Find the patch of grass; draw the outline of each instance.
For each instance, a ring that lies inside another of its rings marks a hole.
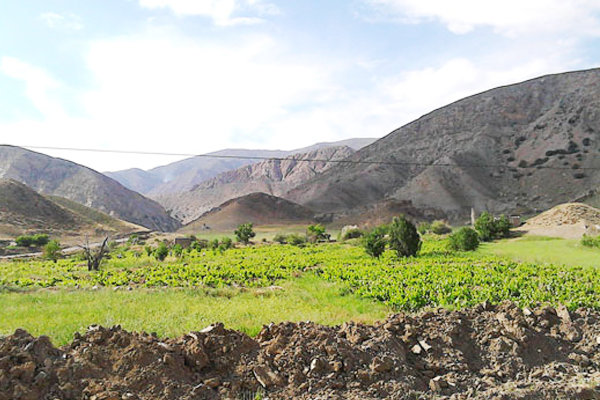
[[[35,335],[47,335],[59,346],[72,340],[74,332],[82,332],[91,324],[110,326],[118,324],[129,330],[155,332],[160,336],[177,336],[193,330],[199,330],[213,322],[223,322],[227,328],[239,330],[255,336],[264,324],[272,322],[309,320],[328,325],[334,325],[351,320],[370,323],[383,318],[391,311],[388,307],[350,293],[343,284],[327,282],[309,273],[299,278],[286,281],[282,284],[283,290],[222,288],[213,290],[175,289],[138,289],[131,291],[104,289],[97,290],[45,289],[24,292],[0,291],[0,335],[10,334],[17,328],[23,328]]]
[[[550,264],[574,266],[595,267],[600,267],[600,252],[598,249],[588,248],[582,245],[579,240],[573,239],[566,239],[538,236],[525,236],[517,239],[503,240],[491,243],[482,243],[477,253],[484,255],[496,255],[509,258],[521,262],[530,262],[540,264]]]

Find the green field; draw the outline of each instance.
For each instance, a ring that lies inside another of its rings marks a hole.
[[[211,322],[222,321],[227,327],[255,334],[268,322],[311,320],[325,324],[337,324],[351,319],[368,322],[383,318],[388,313],[401,310],[411,311],[430,307],[461,308],[487,301],[495,303],[510,299],[523,306],[539,303],[554,304],[562,303],[570,307],[600,307],[600,277],[590,257],[596,257],[600,252],[580,247],[568,241],[537,239],[506,240],[484,245],[477,252],[450,252],[443,239],[428,237],[418,258],[399,258],[389,250],[379,259],[370,258],[357,243],[341,243],[309,245],[302,247],[274,244],[244,247],[224,251],[200,250],[185,251],[181,258],[170,256],[161,263],[138,248],[120,248],[113,251],[100,272],[90,273],[78,258],[65,259],[55,263],[40,260],[1,262],[0,268],[0,334],[6,334],[21,326],[35,334],[47,334],[58,343],[65,343],[77,332],[94,323],[106,325],[121,324],[127,329],[151,331],[171,336],[202,328]],[[522,254],[533,258],[531,248],[539,249],[544,243],[555,264],[544,262],[520,262],[510,258]],[[561,262],[561,255],[567,260],[583,260],[582,265]],[[281,285],[283,289],[264,289],[272,285]]]
[[[520,238],[500,241],[489,243],[483,243],[479,248],[478,252],[483,255],[496,255],[506,257],[518,261],[544,264],[551,263],[549,264],[577,266],[600,267],[600,250],[593,248],[589,248],[581,245],[579,240],[534,236],[525,236]]]

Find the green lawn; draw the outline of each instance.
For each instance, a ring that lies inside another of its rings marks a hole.
[[[583,246],[580,244],[579,240],[555,238],[536,236],[525,236],[517,239],[502,240],[491,243],[483,243],[477,253],[484,255],[496,255],[510,258],[517,261],[537,263],[575,266],[596,267],[600,267],[600,250]]]
[[[74,332],[82,332],[91,324],[110,326],[118,324],[129,330],[155,332],[160,336],[177,336],[193,330],[199,330],[213,322],[223,322],[227,328],[240,330],[251,335],[257,334],[263,325],[272,322],[309,320],[328,325],[334,325],[351,320],[370,323],[383,318],[391,311],[387,306],[352,294],[340,284],[326,282],[309,273],[302,277],[284,282],[282,286],[284,290],[249,289],[243,290],[231,288],[217,289],[138,289],[131,291],[117,291],[107,288],[97,290],[67,289],[41,289],[23,292],[17,291],[0,291],[0,335],[10,334],[17,328],[24,328],[34,335],[48,335],[57,346],[71,341]]]

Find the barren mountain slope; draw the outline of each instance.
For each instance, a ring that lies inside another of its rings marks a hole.
[[[75,163],[45,155],[14,146],[0,146],[0,178],[10,178],[18,181],[41,193],[61,196],[121,219],[155,230],[174,230],[179,227],[179,223],[168,215],[159,204],[137,193],[127,189],[117,182],[93,170]]]
[[[107,215],[60,197],[43,196],[21,183],[11,179],[0,179],[0,237],[9,239],[22,234],[45,233],[49,234],[53,237],[78,236],[86,235],[97,236],[129,233],[144,230],[142,227],[123,221],[118,220]]]
[[[162,166],[146,171],[134,168],[126,170],[104,173],[108,176],[118,181],[128,188],[152,197],[189,190],[201,182],[212,178],[221,173],[239,168],[243,166],[261,162],[253,157],[282,157],[294,154],[305,153],[329,147],[348,146],[355,151],[374,142],[376,138],[353,138],[334,142],[321,142],[308,147],[289,151],[279,150],[261,150],[227,149],[200,156],[193,157]],[[210,157],[210,155],[232,157],[250,157],[248,158],[224,158]]]
[[[471,208],[496,212],[527,212],[544,209],[580,197],[600,184],[600,171],[584,169],[588,167],[600,167],[598,160],[600,140],[600,69],[547,76],[492,90],[452,103],[400,128],[353,155],[352,160],[369,162],[378,161],[397,163],[397,165],[375,164],[338,165],[289,192],[284,197],[308,206],[316,211],[341,213],[358,212],[386,199],[409,200],[417,207],[437,208],[452,217],[465,217]]]
[[[300,205],[281,198],[264,193],[257,192],[230,200],[204,214],[199,218],[181,228],[179,232],[190,233],[196,233],[208,227],[213,230],[219,230],[232,229],[243,223],[251,222],[255,225],[307,224],[312,222],[314,215],[312,211]]]
[[[172,216],[186,223],[228,200],[258,191],[278,196],[333,166],[332,162],[322,161],[314,162],[305,160],[342,160],[355,153],[350,147],[328,147],[307,153],[294,155],[285,160],[270,160],[244,166],[240,168],[220,174],[216,177],[198,184],[190,191],[159,196],[155,199],[169,210]]]

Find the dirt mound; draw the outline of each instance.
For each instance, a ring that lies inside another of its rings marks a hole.
[[[571,238],[579,238],[584,234],[596,235],[600,233],[600,209],[581,203],[565,203],[557,206],[529,220],[520,228],[530,234]]]
[[[195,233],[203,229],[207,226],[214,230],[232,229],[243,223],[252,222],[255,226],[264,225],[307,224],[314,219],[314,213],[305,207],[276,196],[260,192],[257,192],[233,199],[227,201],[219,206],[204,214],[199,218],[180,229],[180,232],[189,233]]]
[[[76,334],[73,343],[60,349],[55,349],[45,337],[34,338],[22,330],[0,340],[0,399],[168,399],[251,399],[260,391],[269,399],[391,399],[438,398],[455,399],[545,399],[568,398],[589,399],[600,398],[600,352],[600,312],[583,309],[570,313],[564,308],[521,309],[510,302],[498,306],[482,305],[476,308],[460,311],[437,310],[416,315],[398,314],[372,326],[350,323],[335,327],[327,327],[308,322],[272,324],[264,327],[255,340],[239,332],[227,330],[220,324],[174,339],[160,339],[152,335],[126,332],[119,327],[107,329],[92,325],[84,335]]]

